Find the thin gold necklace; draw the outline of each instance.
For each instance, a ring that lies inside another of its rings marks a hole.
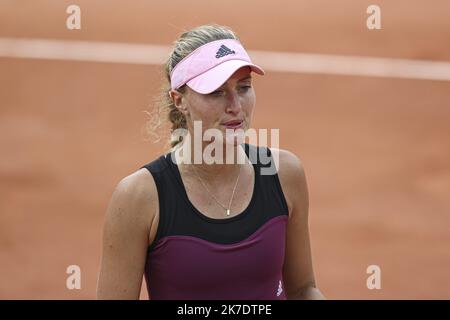
[[[216,198],[209,190],[204,183],[196,171],[198,169],[194,169],[194,167],[192,167],[197,177],[203,186],[214,200],[226,211],[226,215],[228,216],[230,215],[230,211],[231,205],[235,192],[236,187],[240,176],[242,166],[240,166],[239,169],[238,177],[237,177],[233,190],[229,203],[228,208],[222,205]]]

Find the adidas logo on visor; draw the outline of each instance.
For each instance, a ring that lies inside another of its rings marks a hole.
[[[230,54],[235,54],[235,51],[231,50],[227,47],[225,45],[221,45],[221,46],[217,52],[216,53],[216,58],[220,58]]]

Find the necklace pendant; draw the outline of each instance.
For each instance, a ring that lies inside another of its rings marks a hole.
[[[227,209],[226,214],[228,217],[230,214],[230,209]]]

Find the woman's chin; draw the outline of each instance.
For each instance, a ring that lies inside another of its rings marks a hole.
[[[245,141],[245,131],[243,130],[235,130],[237,131],[226,132],[225,136],[225,140],[223,141],[226,143],[224,144],[237,146],[241,144]]]

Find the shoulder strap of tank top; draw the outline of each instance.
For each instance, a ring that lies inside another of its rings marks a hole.
[[[258,169],[258,175],[276,175],[277,173],[276,167],[269,147],[259,146],[252,145],[245,143],[244,145],[246,153],[250,161],[256,165]]]
[[[245,144],[245,148],[248,156],[251,162],[256,164],[258,171],[257,173],[261,182],[261,188],[266,189],[262,191],[271,194],[267,189],[275,188],[276,194],[275,198],[272,198],[273,201],[277,201],[282,208],[285,214],[288,214],[289,211],[286,199],[282,189],[274,159],[273,158],[272,153],[269,147],[249,145],[250,144]]]

